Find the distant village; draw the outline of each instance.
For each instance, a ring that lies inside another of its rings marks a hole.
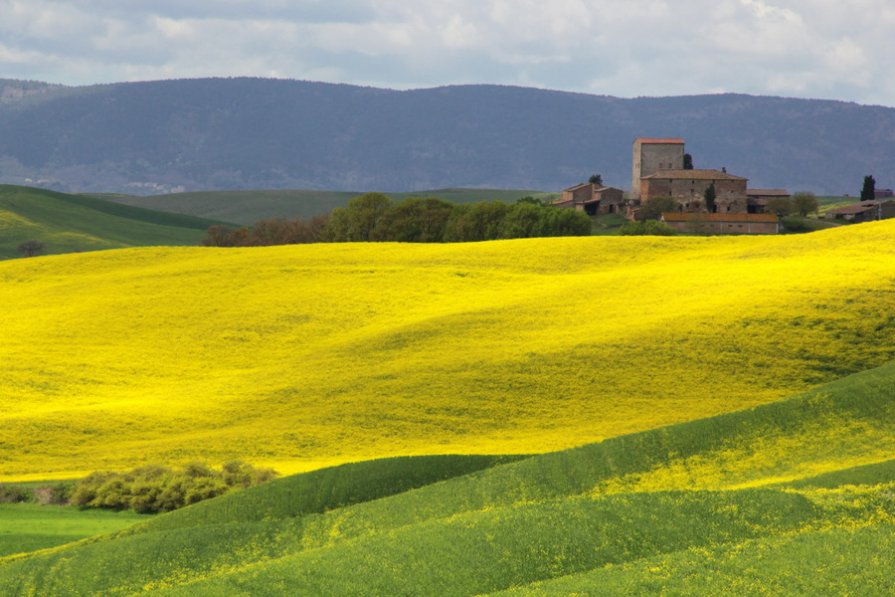
[[[709,234],[776,234],[782,231],[781,219],[768,207],[774,200],[789,199],[791,194],[785,189],[748,189],[748,179],[722,170],[693,168],[692,160],[685,150],[685,140],[680,138],[637,138],[633,144],[631,192],[626,193],[621,189],[603,185],[599,178],[565,189],[554,204],[559,207],[572,208],[591,215],[622,214],[629,220],[643,219],[643,212],[649,201],[660,200],[667,210],[655,215],[668,226],[682,232],[701,232]],[[895,217],[895,199],[891,189],[876,191],[875,199],[828,211],[825,216],[832,219],[854,222],[861,222]]]

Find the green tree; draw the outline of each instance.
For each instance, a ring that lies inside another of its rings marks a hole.
[[[706,211],[713,214],[716,210],[716,191],[715,186],[713,181],[706,189],[704,193],[704,199]]]
[[[598,186],[602,186],[603,182],[601,174],[597,173],[596,173],[591,176],[590,177],[588,181],[590,183]]]
[[[683,169],[690,170],[694,169],[692,155],[685,152],[683,162]]]
[[[508,210],[500,228],[500,238],[508,239],[513,238],[528,238],[542,236],[543,229],[542,222],[542,208],[538,206],[526,203],[517,203]]]
[[[447,223],[453,209],[451,204],[439,199],[431,198],[410,198],[391,206],[382,216],[372,234],[371,240],[405,242],[443,242]]]
[[[585,236],[590,235],[592,227],[591,219],[584,212],[572,209],[562,208],[558,208],[551,206],[546,206],[542,208],[541,217],[541,236]]]
[[[794,209],[792,200],[790,198],[782,197],[775,197],[768,200],[767,208],[769,212],[775,214],[779,217],[783,217],[793,213]]]
[[[797,192],[791,198],[793,210],[801,216],[804,217],[811,213],[817,212],[819,208],[817,197],[812,192]]]
[[[868,175],[864,177],[863,184],[860,197],[862,201],[865,200],[875,200],[875,180],[872,175]]]
[[[363,242],[372,240],[373,232],[381,219],[391,205],[391,200],[385,195],[381,193],[368,193],[351,199],[346,207],[334,209],[326,229],[325,237],[332,242]]]
[[[469,242],[499,239],[503,221],[510,208],[507,204],[495,201],[454,205],[445,227],[444,240],[448,242]]]
[[[552,200],[548,199],[539,199],[535,197],[529,196],[525,196],[517,199],[516,203],[527,203],[539,206],[545,206],[552,205]]]

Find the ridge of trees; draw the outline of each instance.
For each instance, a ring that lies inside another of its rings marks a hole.
[[[238,246],[260,246],[325,242],[409,242],[430,243],[479,241],[503,239],[558,236],[585,236],[591,233],[591,221],[587,215],[579,211],[555,207],[546,202],[530,197],[523,197],[512,205],[496,201],[456,204],[433,198],[409,198],[396,203],[383,193],[366,193],[350,200],[346,207],[336,208],[332,213],[305,221],[300,219],[273,219],[256,222],[253,226],[234,229],[223,226],[211,226],[203,242],[207,246],[233,247]]]

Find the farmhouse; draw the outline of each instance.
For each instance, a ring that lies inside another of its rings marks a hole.
[[[642,177],[640,183],[640,191],[641,203],[655,198],[666,197],[674,199],[679,205],[679,212],[706,212],[705,195],[710,186],[714,186],[716,198],[713,211],[723,213],[747,213],[747,197],[746,193],[747,179],[716,170],[694,170],[675,169],[671,170],[661,170],[656,173]]]
[[[626,196],[620,189],[587,183],[574,186],[564,190],[560,198],[554,201],[555,206],[577,209],[591,215],[624,212],[628,219],[639,219],[643,203],[659,198],[673,200],[670,206],[678,216],[667,214],[666,223],[680,230],[699,230],[716,234],[776,234],[779,230],[779,220],[775,215],[767,214],[769,201],[776,198],[789,198],[789,193],[782,189],[747,189],[748,179],[728,173],[725,169],[692,169],[692,160],[686,159],[684,138],[641,137],[634,140],[632,155],[632,191]],[[733,218],[734,215],[752,217]]]
[[[827,218],[852,222],[857,223],[887,219],[895,217],[895,200],[887,200],[885,201],[864,201],[860,203],[831,210],[825,214]]]
[[[556,207],[574,208],[579,211],[583,211],[589,215],[599,215],[622,212],[624,207],[624,193],[621,189],[590,183],[583,183],[564,190],[559,198],[553,202]]]
[[[662,214],[661,220],[670,227],[682,232],[691,233],[714,234],[776,234],[780,232],[780,223],[778,217],[772,214],[724,213],[690,213],[668,212]]]

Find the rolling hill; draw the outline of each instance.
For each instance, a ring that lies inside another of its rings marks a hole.
[[[476,85],[402,91],[298,81],[254,79],[202,79],[65,87],[0,79],[0,182],[37,185],[70,191],[139,194],[227,189],[279,188],[402,191],[449,187],[561,189],[600,171],[608,184],[624,188],[630,185],[631,143],[636,136],[685,136],[697,167],[722,168],[749,178],[753,187],[780,187],[836,195],[858,193],[863,175],[876,174],[879,186],[891,186],[895,160],[890,147],[895,136],[895,109],[831,101],[760,97],[734,94],[632,99],[512,87]]]
[[[20,256],[17,250],[19,244],[30,239],[44,242],[44,253],[53,254],[147,245],[199,245],[209,226],[218,222],[205,219],[126,206],[96,198],[62,193],[32,188],[0,185],[0,259]]]
[[[540,239],[447,245],[341,244],[240,249],[145,248],[2,262],[0,372],[5,388],[0,400],[0,477],[19,480],[72,477],[101,468],[125,469],[147,462],[225,461],[236,457],[288,473],[378,457],[435,454],[515,454],[542,453],[767,403],[893,360],[895,222],[886,221],[791,237],[588,238]],[[672,485],[659,471],[618,478],[619,487],[638,489]],[[862,446],[870,459],[884,455]],[[733,452],[731,463],[747,457]]]
[[[387,594],[430,595],[507,594],[511,595],[668,593],[675,594],[887,594],[895,588],[890,572],[895,561],[895,475],[895,412],[892,389],[895,380],[894,362],[771,404],[620,437],[564,451],[509,460],[456,456],[398,458],[351,464],[286,478],[144,521],[116,533],[30,554],[0,559],[0,589],[11,594],[127,594],[139,591],[162,595]],[[648,488],[632,489],[625,480],[641,474],[654,480]],[[678,478],[681,467],[687,467],[688,479]]]

